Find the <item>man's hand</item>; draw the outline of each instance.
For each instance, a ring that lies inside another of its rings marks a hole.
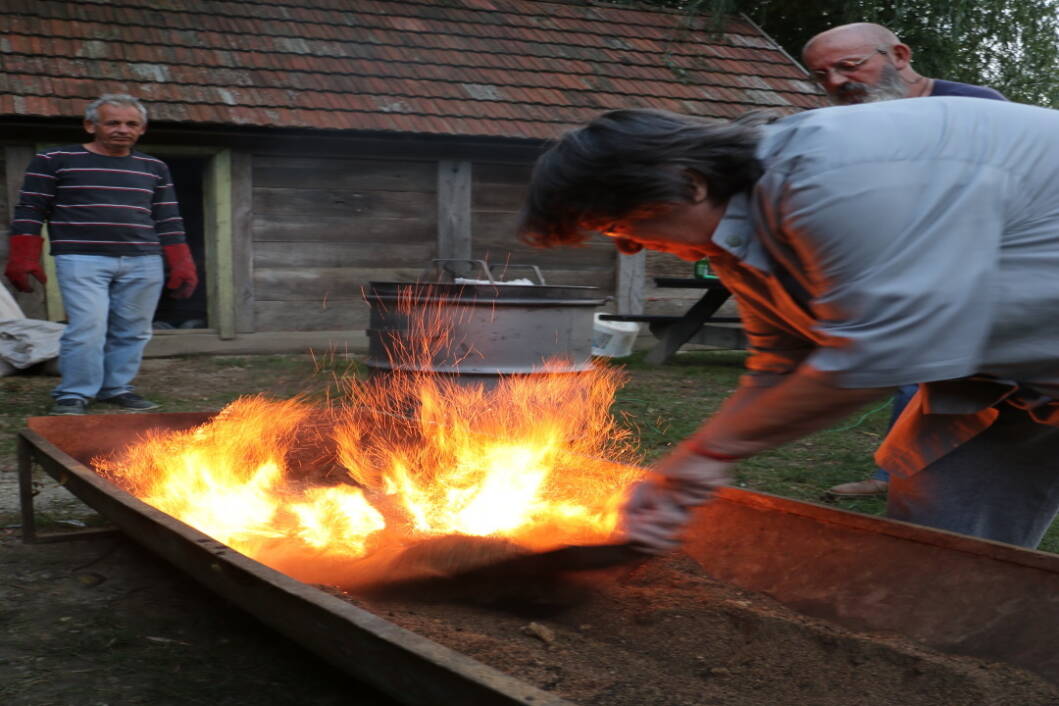
[[[41,264],[41,256],[43,241],[41,236],[17,234],[10,237],[10,250],[4,274],[19,291],[28,293],[33,291],[28,275],[32,275],[42,284],[46,283],[47,278]]]
[[[629,497],[622,511],[622,527],[626,541],[630,543],[639,551],[649,554],[661,554],[676,548],[680,542],[679,536],[690,514],[686,507],[678,503],[672,492],[656,479],[648,479],[639,482],[632,487]]]
[[[655,465],[649,478],[634,486],[623,509],[622,527],[627,538],[638,550],[651,554],[659,554],[673,549],[679,545],[682,532],[690,516],[690,509],[707,501],[716,489],[731,482],[730,469],[734,462],[713,459],[696,453],[694,443],[687,441]]]
[[[189,249],[186,243],[175,244],[163,246],[164,257],[170,269],[169,276],[165,287],[173,291],[172,296],[176,298],[189,298],[198,285],[198,278],[196,268]]]

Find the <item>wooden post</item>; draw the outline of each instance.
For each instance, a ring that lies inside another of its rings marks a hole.
[[[254,311],[255,295],[253,282],[254,252],[252,225],[252,154],[247,151],[233,151],[231,161],[231,192],[232,224],[231,231],[232,275],[234,298],[235,333],[252,333],[255,329]]]
[[[438,213],[437,258],[471,258],[472,244],[471,222],[472,164],[468,161],[440,160],[438,164]]]
[[[646,251],[642,251],[634,255],[624,255],[616,251],[616,273],[615,292],[616,314],[637,315],[644,313],[644,287],[646,256]]]
[[[204,186],[207,271],[207,295],[210,311],[211,326],[217,329],[220,339],[231,339],[235,337],[235,295],[233,279],[232,219],[232,154],[230,149],[223,149],[212,155],[207,167]]]

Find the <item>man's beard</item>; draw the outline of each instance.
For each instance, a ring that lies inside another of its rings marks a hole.
[[[828,96],[833,105],[849,105],[894,100],[906,97],[906,85],[893,64],[887,63],[882,70],[879,82],[874,85],[856,82],[848,82],[838,87],[835,96]]]

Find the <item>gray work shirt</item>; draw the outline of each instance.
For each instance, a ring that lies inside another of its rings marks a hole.
[[[758,153],[766,170],[751,194],[732,198],[712,242],[728,253],[715,259],[716,270],[738,301],[751,352],[747,367],[761,385],[805,362],[838,387],[869,388],[989,376],[1059,398],[1059,111],[982,99],[956,97],[902,100],[810,111],[766,125]],[[989,395],[967,394],[961,403],[960,387],[947,386],[942,407],[926,412],[972,413],[990,406]]]
[[[984,374],[1059,386],[1059,111],[974,98],[934,98],[821,109],[782,119],[767,127],[758,153],[766,169],[750,197],[733,198],[712,239],[748,271],[734,277],[733,292],[762,330],[748,332],[751,339],[792,334],[813,346],[805,361],[843,387],[883,387]],[[778,340],[762,340],[765,349],[775,353]]]

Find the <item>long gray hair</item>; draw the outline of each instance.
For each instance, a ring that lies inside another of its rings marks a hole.
[[[650,109],[627,109],[606,112],[581,128],[569,132],[538,159],[533,172],[527,202],[522,212],[519,237],[529,243],[544,247],[583,242],[599,224],[617,222],[657,205],[693,201],[695,188],[688,172],[695,171],[706,181],[708,199],[721,205],[736,193],[749,190],[763,172],[755,153],[761,135],[758,126],[775,118],[771,113],[751,112],[734,121],[720,121]]]

